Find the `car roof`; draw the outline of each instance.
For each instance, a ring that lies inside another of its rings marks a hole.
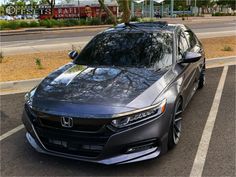
[[[134,30],[134,31],[141,30],[139,31],[152,32],[165,31],[167,32],[174,33],[177,28],[178,27],[183,25],[177,24],[169,24],[165,21],[160,21],[156,22],[137,22],[123,23],[119,24],[114,27],[108,29],[103,32],[117,32],[121,30],[124,31],[121,29],[130,28]]]

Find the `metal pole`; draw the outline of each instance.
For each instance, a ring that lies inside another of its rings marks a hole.
[[[171,17],[173,17],[174,4],[174,0],[171,0]]]
[[[134,1],[132,0],[131,3],[131,15],[133,18],[134,14]]]
[[[196,17],[197,13],[197,7],[196,0],[195,0],[194,5],[194,14]]]
[[[161,17],[163,17],[163,1],[161,4]]]
[[[78,6],[79,18],[79,24],[80,22],[80,1],[78,0]]]
[[[153,0],[150,0],[150,5],[149,3],[150,9],[150,18],[153,18],[153,12],[154,8],[153,5],[154,7]]]
[[[142,4],[142,19],[145,15],[144,14],[144,5],[145,1],[143,1]]]
[[[151,15],[151,0],[149,2],[149,14],[150,18],[152,18]]]

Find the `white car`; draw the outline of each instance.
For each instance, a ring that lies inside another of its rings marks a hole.
[[[15,19],[19,20],[22,19],[22,15],[19,15],[15,16]]]
[[[11,16],[7,15],[5,17],[4,15],[4,20],[9,20],[7,21],[13,20],[15,19]]]

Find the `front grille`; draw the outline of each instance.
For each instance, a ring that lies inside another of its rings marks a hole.
[[[68,128],[62,127],[61,123],[60,116],[56,116],[38,112],[26,107],[27,114],[33,120],[32,122],[35,128],[35,130],[40,140],[45,147],[49,150],[57,152],[80,156],[87,158],[94,158],[98,156],[102,151],[109,138],[113,132],[106,128],[107,121],[94,119],[87,119],[73,118],[74,124],[73,128]]]
[[[100,154],[104,147],[110,136],[110,135],[105,133],[97,134],[90,134],[86,133],[76,132],[65,130],[61,130],[46,128],[45,128],[37,126],[35,128],[38,135],[44,146],[49,150],[57,151],[58,152],[87,157],[96,157]]]
[[[73,118],[73,127],[70,128],[70,130],[82,131],[93,132],[97,132],[101,130],[105,125],[108,122],[101,120],[97,121],[97,120],[85,118]],[[69,129],[64,127],[61,124],[61,116],[52,115],[44,113],[41,113],[37,111],[34,111],[35,115],[36,115],[38,120],[39,120],[41,126],[45,127],[61,129]]]

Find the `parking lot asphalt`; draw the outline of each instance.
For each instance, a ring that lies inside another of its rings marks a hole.
[[[167,153],[160,158],[136,163],[117,166],[107,166],[54,157],[37,153],[31,147],[27,142],[25,136],[25,130],[23,129],[2,140],[1,143],[1,176],[189,176],[190,174],[202,135],[204,127],[208,117],[223,69],[223,67],[207,69],[207,82],[205,87],[196,93],[184,112],[183,119],[183,130],[181,139],[177,147]],[[203,171],[203,176],[236,176],[235,161],[236,138],[235,131],[235,93],[236,85],[235,80],[236,72],[235,74],[236,66],[229,66],[228,71],[223,90],[218,112],[209,147],[207,153],[206,160]],[[14,94],[1,96],[1,135],[21,124],[21,115],[23,107],[24,98],[24,94]]]

